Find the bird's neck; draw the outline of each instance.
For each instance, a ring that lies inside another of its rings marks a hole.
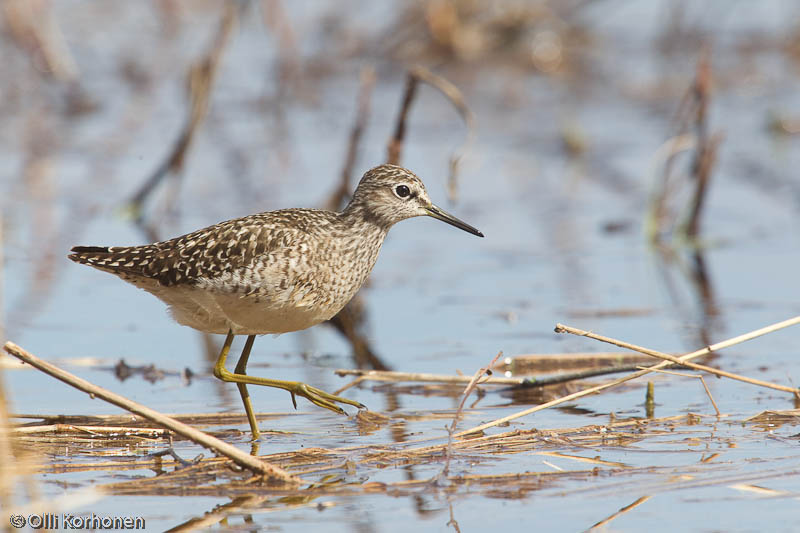
[[[347,279],[348,289],[347,301],[349,300],[365,282],[377,260],[378,255],[388,231],[388,227],[369,217],[365,217],[357,210],[346,209],[338,215],[336,242],[337,240],[337,254],[336,261],[340,262],[341,269],[337,274],[341,277]]]
[[[347,226],[358,232],[364,232],[369,234],[378,233],[382,233],[382,238],[388,231],[394,222],[387,217],[383,217],[378,213],[373,210],[368,209],[354,198],[340,214],[340,219]]]
[[[345,210],[339,213],[339,234],[341,241],[345,245],[340,245],[344,255],[349,256],[352,261],[364,263],[368,267],[367,274],[375,263],[377,256],[391,224],[385,224],[378,218],[370,215],[367,211],[351,202]]]

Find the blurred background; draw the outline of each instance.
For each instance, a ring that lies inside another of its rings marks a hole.
[[[353,366],[470,375],[500,350],[507,356],[609,349],[586,339],[553,334],[557,321],[671,353],[688,351],[798,314],[800,183],[800,5],[792,1],[532,1],[288,2],[3,0],[0,29],[0,336],[113,390],[168,413],[239,411],[238,393],[209,376],[221,340],[174,324],[161,302],[112,276],[71,263],[65,257],[72,245],[128,245],[169,238],[222,220],[285,207],[339,207],[365,170],[393,158],[422,177],[434,202],[485,232],[481,240],[429,219],[413,219],[393,227],[371,279],[346,317],[307,331],[258,339],[249,368],[252,374],[306,381],[331,391],[346,383],[331,370]],[[22,413],[115,413],[119,411],[7,361],[5,379],[11,411]],[[719,363],[728,370],[783,383],[797,378],[797,332],[783,332],[725,353]],[[643,384],[580,402],[582,409],[544,411],[528,424],[554,426],[586,424],[611,412],[642,417]],[[344,393],[379,412],[453,409],[458,395],[364,386]],[[729,414],[793,407],[792,398],[713,379],[714,396]],[[696,381],[660,378],[659,416],[708,409],[707,397]],[[491,396],[475,423],[504,415],[539,397],[506,395]],[[251,389],[258,410],[291,410],[285,392]],[[342,421],[301,402],[309,417],[288,427],[336,428]],[[153,369],[121,381],[119,364]]]

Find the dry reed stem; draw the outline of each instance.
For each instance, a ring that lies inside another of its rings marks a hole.
[[[675,467],[656,467],[650,466],[644,467],[648,473],[662,473],[672,478],[666,486],[662,480],[638,485],[636,490],[651,492],[680,489],[684,490],[708,487],[730,486],[733,484],[750,483],[762,480],[789,477],[793,478],[797,476],[798,469],[784,465],[776,468],[766,468],[752,472],[740,472],[728,473],[732,470],[727,466],[720,468],[718,464],[716,471],[724,472],[720,474],[708,474],[704,476],[696,476],[696,469],[688,469],[681,477],[675,476]],[[601,490],[616,494],[631,491],[631,484],[630,479],[607,485]],[[596,487],[586,486],[581,488],[564,490],[561,494],[565,497],[597,491]],[[632,472],[642,473],[645,469],[636,469]]]
[[[402,382],[409,381],[413,382],[467,385],[473,381],[471,376],[405,372],[395,371],[384,371],[353,369],[339,369],[334,372],[339,376],[356,375],[357,379],[337,391],[337,394],[363,381],[396,382]],[[489,376],[483,379],[480,384],[501,385],[521,385],[525,378],[512,378]]]
[[[407,495],[414,495],[430,489],[430,479],[412,479],[387,483],[378,481],[372,481],[360,485],[344,483],[338,478],[337,481],[308,488],[289,490],[266,489],[239,484],[173,485],[142,487],[133,482],[124,482],[104,485],[102,490],[118,495],[156,495],[160,497],[167,495],[219,498],[222,494],[231,498],[257,493],[267,494],[274,500],[277,494],[283,495],[281,501],[290,501],[295,499],[306,500],[324,495],[351,496],[360,496],[370,494],[386,494],[396,497]],[[597,473],[593,470],[543,471],[489,475],[455,475],[448,477],[448,486],[440,488],[438,492],[446,494],[457,494],[464,489],[484,488],[492,492],[506,489],[518,494],[520,490],[537,490],[552,480],[565,477],[589,479]]]
[[[35,427],[43,425],[56,425],[61,424],[79,426],[101,425],[106,427],[115,426],[129,426],[137,428],[145,427],[149,420],[132,414],[122,415],[67,415],[21,414],[11,414],[11,418],[41,420],[43,423],[35,423],[21,427]],[[166,413],[171,418],[192,425],[207,425],[212,426],[221,425],[242,424],[247,422],[247,416],[241,413],[204,413],[172,414]],[[257,420],[264,420],[272,418],[291,416],[308,416],[308,413],[280,412],[262,412],[255,413]]]
[[[684,222],[678,225],[676,220],[677,216],[672,212],[667,204],[671,196],[675,196],[675,192],[678,187],[673,171],[673,158],[666,158],[660,177],[656,184],[656,192],[652,195],[648,221],[648,236],[653,243],[662,242],[669,224],[674,238],[677,234],[697,242],[700,231],[700,218],[707,194],[717,151],[722,138],[720,134],[708,135],[708,109],[711,101],[712,75],[710,59],[710,47],[706,44],[701,51],[692,82],[682,98],[675,116],[673,129],[678,130],[675,139],[691,135],[694,151],[687,178],[693,185],[691,195],[688,202],[688,212]]]
[[[566,470],[548,461],[544,460],[542,460],[542,464],[546,465],[554,470],[561,472],[565,471]]]
[[[467,384],[472,380],[469,376],[391,371],[355,369],[339,369],[334,372],[340,376],[354,375],[359,377],[335,391],[337,395],[365,381],[373,381],[390,383],[409,382],[448,384],[456,385]],[[632,371],[641,367],[635,364],[631,364],[569,372],[559,373],[554,375],[541,377],[504,377],[488,376],[481,381],[480,385],[505,385],[513,387],[540,387],[584,379],[614,373]]]
[[[755,495],[764,497],[778,497],[796,495],[798,494],[787,491],[777,490],[750,484],[738,483],[727,486],[730,487],[729,488],[740,491],[753,493]]]
[[[613,365],[634,364],[646,364],[652,361],[650,357],[627,351],[613,352],[529,353],[516,355],[512,357],[507,357],[495,368],[501,370],[509,369],[515,374],[536,374],[576,368],[585,368],[608,367]]]
[[[101,462],[95,461],[87,463],[72,463],[53,465],[39,465],[35,472],[42,473],[60,474],[78,472],[121,472],[139,470],[149,470],[154,471],[172,464],[159,459],[140,460],[123,462],[118,460]],[[204,458],[200,461],[204,464],[214,461],[213,459]],[[220,461],[224,460],[216,458]]]
[[[493,421],[460,432],[454,436],[459,437],[484,430],[534,413],[548,408],[614,387],[647,374],[654,370],[663,368],[670,365],[669,361],[664,361],[646,370],[642,370],[630,375],[559,398]],[[678,358],[682,363],[694,358],[738,344],[800,323],[800,315],[732,338],[684,355]]]
[[[626,513],[649,500],[652,496],[642,496],[636,500],[632,503],[620,509],[616,512],[604,519],[598,522],[592,526],[586,531],[591,531],[596,529],[610,522],[620,516]]]
[[[168,430],[159,428],[144,428],[117,426],[86,426],[63,424],[55,424],[53,425],[18,427],[12,428],[12,433],[16,436],[42,434],[49,433],[74,433],[76,432],[85,433],[91,436],[113,437],[122,436],[130,437],[134,436],[157,437],[169,437]]]
[[[744,420],[746,422],[762,423],[763,422],[773,423],[794,422],[800,422],[800,409],[794,409],[790,410],[766,410]]]
[[[653,473],[653,466],[635,467],[614,461],[607,461],[597,457],[597,446],[626,446],[650,437],[671,437],[674,442],[685,442],[685,435],[696,437],[698,428],[676,428],[676,423],[696,425],[700,420],[713,417],[690,414],[649,420],[631,419],[608,424],[549,430],[519,430],[454,442],[453,446],[461,456],[506,456],[510,454],[531,453],[594,465],[594,470],[579,470],[496,473],[480,475],[451,475],[438,487],[445,491],[453,491],[455,486],[473,481],[492,490],[507,488],[516,490],[530,481],[553,475],[596,475],[596,467],[604,467],[616,471]],[[394,483],[372,482],[361,484],[343,483],[337,472],[354,468],[386,468],[393,465],[425,464],[442,461],[445,456],[447,443],[419,448],[402,450],[390,445],[371,445],[333,449],[313,448],[268,455],[267,459],[293,471],[297,475],[329,473],[321,482],[303,488],[303,493],[286,493],[317,496],[321,493],[356,494],[387,492],[410,488],[424,489],[430,487],[431,480],[427,478]],[[274,495],[275,491],[288,489],[261,488],[251,480],[231,479],[231,473],[221,459],[205,460],[200,464],[167,473],[148,480],[135,480],[107,485],[102,488],[117,494],[225,494],[229,496],[268,492]],[[586,456],[553,451],[564,447],[586,449]],[[663,472],[672,475],[671,467]],[[124,468],[130,468],[129,463],[124,463]]]
[[[239,465],[272,480],[287,484],[296,484],[301,481],[281,469],[243,452],[227,443],[171,418],[157,411],[93,384],[61,369],[37,357],[11,342],[7,342],[4,346],[5,351],[51,376],[67,384],[91,395],[153,421],[159,425],[167,428],[184,437],[213,451],[226,456]]]
[[[669,436],[681,440],[682,428],[674,426],[676,422],[695,423],[706,416],[691,415],[673,416],[650,420],[630,419],[613,422],[609,424],[547,430],[518,430],[453,442],[453,447],[462,456],[474,454],[507,456],[511,454],[536,452],[543,455],[635,471],[626,465],[596,458],[596,446],[626,446],[648,437]],[[313,448],[268,455],[266,459],[291,470],[297,476],[342,470],[353,464],[363,467],[383,468],[395,464],[420,464],[444,460],[447,444],[443,443],[438,445],[402,449],[387,445],[366,445],[333,449]],[[185,490],[184,482],[198,475],[208,478],[207,484],[217,483],[219,479],[231,475],[223,458],[204,459],[189,472],[182,469],[175,473],[170,472],[142,485],[134,481],[127,485],[114,485],[114,492],[159,494],[172,490],[178,491]],[[150,468],[156,464],[151,460],[117,463],[111,462],[56,466],[46,471],[123,470]],[[587,457],[543,451],[542,448],[564,447],[588,449]],[[246,490],[248,481],[236,480],[225,488],[225,493]],[[465,481],[464,476],[447,477],[447,484]],[[508,474],[506,479],[512,484],[516,474]],[[501,479],[503,475],[491,474],[493,478]],[[200,485],[196,478],[192,487]],[[372,490],[365,485],[362,492]],[[318,487],[326,491],[331,487]]]
[[[555,331],[561,333],[566,332],[574,335],[587,337],[596,340],[632,350],[690,368],[754,385],[790,393],[800,396],[800,389],[776,384],[736,374],[706,366],[682,360],[675,356],[636,345],[576,328],[560,324],[557,324]]]
[[[250,494],[269,494],[272,499],[277,494],[285,494],[284,498],[298,497],[303,499],[316,498],[323,494],[354,495],[362,495],[372,493],[386,493],[398,495],[400,491],[410,489],[430,490],[431,481],[427,478],[390,482],[372,481],[360,484],[343,482],[341,476],[334,475],[322,482],[301,488],[280,488],[262,487],[239,481],[225,482],[221,478],[226,474],[221,468],[200,473],[207,481],[198,479],[198,473],[194,472],[187,480],[185,475],[177,484],[173,472],[166,473],[154,478],[119,482],[101,486],[105,492],[116,494],[141,495],[150,494],[163,495],[172,494],[184,496],[200,496],[207,495],[217,497],[224,495],[228,497],[244,496]],[[483,486],[491,490],[502,489],[504,485],[515,490],[531,482],[540,487],[543,481],[568,476],[590,477],[596,475],[597,467],[589,469],[554,471],[549,470],[486,474],[474,474],[452,475],[447,478],[447,484],[438,489],[445,492],[456,492],[459,486]],[[639,469],[626,469],[626,472],[635,472]],[[332,468],[343,469],[342,465],[336,465]],[[188,468],[176,472],[182,473]],[[653,467],[647,467],[648,473]]]
[[[477,436],[464,440],[454,442],[453,447],[463,450],[475,450],[497,449],[497,453],[509,453],[512,447],[516,447],[513,451],[523,451],[529,448],[542,438],[559,439],[568,439],[568,443],[574,447],[580,441],[588,441],[585,446],[623,437],[639,441],[643,435],[637,431],[652,424],[674,422],[686,419],[686,414],[656,419],[634,419],[619,421],[601,426],[595,425],[576,428],[515,430],[497,434]],[[447,443],[395,450],[381,448],[382,457],[416,457],[442,453]],[[607,433],[608,429],[616,431],[625,428],[632,428],[630,433]],[[357,451],[356,448],[336,449],[337,453]],[[434,440],[429,438],[416,441],[418,443]],[[377,448],[375,446],[357,449]],[[607,432],[599,431],[603,427]],[[518,449],[521,443],[523,449]],[[692,417],[701,416],[692,414]]]
[[[629,464],[618,462],[602,460],[596,457],[592,458],[566,454],[558,452],[549,452],[546,451],[542,452],[536,452],[535,455],[541,455],[587,463],[622,468],[629,468]]]

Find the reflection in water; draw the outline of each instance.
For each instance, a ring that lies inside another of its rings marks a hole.
[[[143,215],[143,205],[152,192],[165,178],[171,177],[176,189],[182,177],[185,159],[197,131],[204,121],[207,115],[212,90],[221,60],[234,28],[237,17],[237,7],[235,3],[227,3],[220,20],[218,29],[210,47],[198,61],[189,68],[187,85],[189,102],[186,122],[172,150],[165,160],[144,182],[130,200],[128,210],[132,212],[137,222],[142,223]],[[174,195],[172,195],[170,205],[174,203]]]
[[[255,495],[246,495],[234,498],[230,503],[215,506],[201,516],[192,518],[167,530],[169,532],[193,531],[211,527],[218,524],[226,528],[235,528],[239,530],[246,530],[257,531],[261,529],[256,523],[250,511],[256,509],[263,512],[264,510],[277,508],[281,510],[310,506],[308,502],[293,503],[287,506],[273,504],[281,502],[279,498],[273,498]],[[237,524],[233,524],[228,520],[232,516],[240,516],[245,525],[244,528]],[[247,528],[252,525],[252,529]]]
[[[392,369],[373,350],[364,332],[364,327],[366,323],[366,310],[363,298],[357,295],[336,315],[327,322],[333,326],[349,341],[355,366],[360,369],[387,370]]]
[[[681,323],[685,324],[685,328],[693,333],[696,338],[686,343],[689,348],[694,349],[698,346],[708,346],[713,344],[713,333],[720,329],[719,318],[720,313],[716,301],[711,276],[707,269],[702,249],[696,248],[690,251],[688,255],[689,263],[684,262],[681,252],[670,247],[664,246],[657,246],[653,249],[663,284],[671,300],[671,305],[679,314]],[[690,306],[684,303],[682,295],[685,291],[680,291],[679,280],[675,279],[675,271],[685,280],[684,286],[689,288],[694,295],[694,304]]]
[[[586,388],[584,383],[574,381],[561,384],[539,387],[510,388],[500,391],[500,396],[511,399],[511,404],[520,405],[535,405],[542,404],[567,395],[582,389]]]
[[[448,526],[452,526],[456,533],[461,533],[460,527],[455,517],[453,506],[451,499],[452,498],[448,498],[449,516],[449,520],[446,525]]]
[[[30,224],[30,240],[35,246],[25,246],[31,264],[26,288],[15,301],[10,303],[8,321],[10,331],[16,328],[24,329],[41,310],[55,287],[56,273],[61,270],[57,267],[62,258],[59,251],[66,232],[74,228],[62,225],[57,219],[56,203],[58,199],[57,174],[57,155],[60,148],[60,131],[63,124],[45,109],[37,109],[35,113],[31,113],[26,124],[25,149],[21,179],[22,191],[12,186],[9,197],[15,197],[18,203],[26,207],[26,215]],[[16,280],[21,285],[23,280]]]
[[[154,384],[169,376],[179,376],[183,386],[191,385],[191,381],[194,374],[190,368],[186,367],[180,372],[175,372],[164,368],[158,367],[154,364],[134,366],[129,365],[121,358],[113,368],[114,373],[116,378],[122,382],[134,375],[139,375],[147,381]]]
[[[711,338],[710,333],[715,331],[719,325],[715,322],[719,315],[719,309],[715,301],[715,297],[712,282],[706,267],[703,250],[697,247],[692,254],[692,261],[691,278],[695,285],[697,296],[702,312],[702,325],[699,331],[700,345],[709,345],[713,342]]]
[[[645,403],[645,416],[650,419],[654,418],[655,408],[656,405],[654,397],[654,384],[652,381],[648,381],[646,390]]]

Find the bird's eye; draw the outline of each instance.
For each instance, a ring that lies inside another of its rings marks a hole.
[[[409,196],[410,194],[410,189],[405,185],[400,185],[396,186],[395,191],[396,195],[401,198],[405,198]]]

